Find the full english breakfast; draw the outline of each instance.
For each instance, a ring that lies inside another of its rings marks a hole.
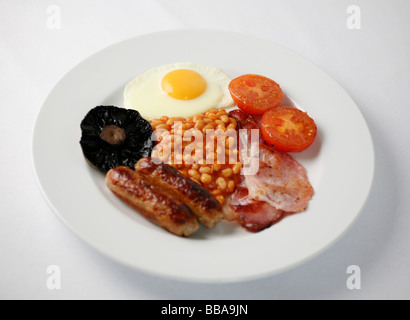
[[[278,83],[264,76],[253,74],[245,74],[232,80],[217,68],[190,63],[178,63],[149,70],[129,82],[124,89],[124,107],[108,106],[98,106],[90,110],[81,122],[82,134],[80,144],[87,162],[105,174],[106,185],[115,195],[150,221],[175,235],[187,237],[196,232],[200,225],[213,229],[221,220],[236,222],[248,231],[259,232],[276,223],[288,215],[304,211],[314,194],[305,169],[287,152],[301,152],[309,147],[315,139],[317,132],[315,121],[306,113],[292,106],[281,105],[284,95]]]

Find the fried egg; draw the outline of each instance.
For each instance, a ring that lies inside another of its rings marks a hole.
[[[232,106],[234,103],[228,89],[228,85],[231,80],[227,75],[217,68],[193,63],[177,63],[151,69],[138,76],[127,84],[124,91],[124,107],[128,109],[133,109],[138,110],[143,117],[147,119],[160,118],[161,116],[176,117],[188,117],[215,108],[226,108]]]

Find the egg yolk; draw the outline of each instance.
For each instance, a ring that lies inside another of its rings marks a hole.
[[[190,100],[196,98],[202,94],[206,90],[207,84],[204,78],[198,73],[192,70],[186,69],[178,69],[173,71],[172,71],[165,75],[162,80],[162,88],[165,93],[174,98],[182,100]]]

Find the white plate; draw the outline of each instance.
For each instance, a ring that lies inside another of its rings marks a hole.
[[[55,212],[74,232],[97,250],[126,265],[154,274],[181,279],[205,282],[223,282],[255,278],[275,273],[294,266],[321,252],[342,235],[357,217],[370,191],[374,168],[374,155],[372,141],[367,125],[358,108],[346,92],[326,73],[305,59],[286,49],[273,43],[249,36],[227,32],[190,30],[162,32],[133,38],[113,45],[93,55],[72,69],[56,86],[45,101],[38,116],[34,132],[33,149],[34,166],[43,194]],[[311,148],[295,156],[307,169],[315,194],[306,211],[286,218],[276,225],[259,233],[250,233],[235,224],[224,222],[211,230],[202,228],[190,239],[176,237],[149,222],[121,202],[105,187],[103,175],[90,167],[84,159],[79,143],[81,134],[80,123],[87,112],[96,105],[107,104],[122,105],[122,91],[127,82],[150,68],[182,61],[188,61],[218,67],[232,77],[247,73],[261,74],[272,78],[280,84],[288,98],[296,105],[307,110],[318,126],[318,137]]]

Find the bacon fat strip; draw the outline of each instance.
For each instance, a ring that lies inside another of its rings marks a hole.
[[[196,218],[189,208],[181,202],[175,199],[169,194],[163,191],[159,188],[150,184],[150,182],[146,180],[144,176],[137,172],[124,166],[120,166],[109,171],[106,175],[106,185],[115,195],[137,211],[147,219],[174,234],[180,236],[189,236],[195,232],[199,226]]]
[[[203,225],[210,228],[214,227],[223,217],[221,205],[214,196],[209,193],[206,189],[191,179],[185,176],[172,166],[167,164],[155,164],[151,158],[141,158],[135,166],[136,171],[142,173],[152,184],[157,185],[162,189],[170,193],[176,199],[186,204],[192,211]]]
[[[284,211],[276,209],[266,202],[254,200],[249,197],[247,188],[242,186],[237,186],[235,191],[229,199],[224,211],[224,218],[229,221],[237,221],[243,227],[249,231],[254,232],[258,232],[263,230],[280,221],[286,214]]]

